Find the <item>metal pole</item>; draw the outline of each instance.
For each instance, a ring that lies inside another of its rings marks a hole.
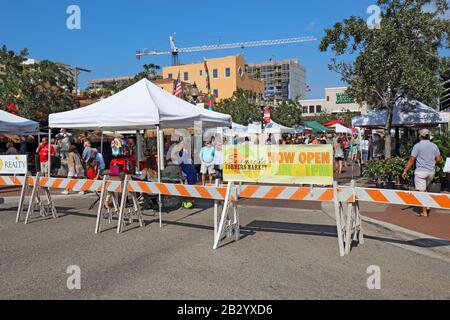
[[[157,136],[157,156],[158,178],[158,183],[162,182],[161,181],[161,172],[160,170],[161,166],[161,162],[160,143],[160,130],[159,125],[156,126]],[[161,193],[159,193],[158,195],[159,217],[159,221],[160,227],[162,227],[161,208]]]
[[[137,161],[136,168],[136,174],[139,174],[140,170],[141,152],[142,148],[140,132],[138,131],[136,131],[136,135],[137,149],[137,157],[136,163]]]
[[[51,129],[49,129],[48,134],[48,175],[46,176],[50,177],[51,175],[51,146],[52,148],[51,141]]]
[[[100,152],[103,156],[103,145],[104,141],[103,130],[101,132],[101,141]]]

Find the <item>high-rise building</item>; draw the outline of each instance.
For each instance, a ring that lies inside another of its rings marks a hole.
[[[245,73],[245,60],[241,54],[236,56],[230,56],[219,58],[215,58],[207,59],[207,64],[209,73],[211,92],[214,96],[216,101],[232,97],[234,92],[239,88],[245,90],[254,92],[256,96],[262,97],[264,93],[264,85],[262,81],[254,79]],[[179,73],[181,81],[187,82],[191,84],[196,84],[201,94],[207,93],[206,82],[206,77],[204,67],[204,62],[197,63],[163,67],[162,75],[164,79],[177,79]]]
[[[306,90],[307,86],[306,79],[306,68],[295,59],[288,59],[290,60],[272,61],[256,64],[248,64],[246,70],[247,74],[253,78],[263,80],[265,84],[265,97],[271,99],[282,100],[286,100],[290,99],[295,100],[306,98]]]

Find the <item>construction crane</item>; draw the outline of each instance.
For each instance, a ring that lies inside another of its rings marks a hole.
[[[271,40],[267,40],[244,42],[225,44],[205,45],[193,47],[183,48],[178,48],[175,44],[174,37],[175,34],[169,36],[169,42],[171,47],[171,51],[161,51],[155,50],[151,51],[145,50],[136,52],[136,58],[139,59],[143,56],[148,55],[161,55],[172,54],[172,65],[179,65],[178,53],[187,53],[204,51],[219,50],[237,48],[243,49],[247,47],[269,46],[274,45],[281,45],[285,44],[307,42],[316,40],[317,39],[311,36],[292,38]]]

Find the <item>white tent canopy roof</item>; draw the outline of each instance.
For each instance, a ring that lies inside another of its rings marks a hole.
[[[447,123],[448,121],[443,112],[438,112],[432,108],[416,100],[409,100],[402,98],[396,103],[394,107],[392,126],[397,127],[401,126],[408,127],[408,126],[413,127],[434,126],[441,123]],[[387,119],[387,114],[386,110],[379,109],[377,110],[372,110],[366,115],[359,116],[352,119],[352,127],[384,127]]]
[[[0,110],[0,133],[6,134],[17,135],[33,135],[39,133],[39,123],[25,118],[20,117],[2,110]]]
[[[343,133],[352,134],[353,132],[352,130],[340,124],[336,124],[331,126],[335,128],[336,133]]]
[[[201,121],[203,126],[210,127],[231,126],[231,116],[208,110],[195,106],[163,90],[146,79],[143,79],[127,88],[103,100],[82,108],[65,112],[50,114],[49,119],[49,127],[54,128],[66,128],[92,130],[99,129],[113,131],[122,130],[120,131],[147,129],[159,125],[164,128],[194,127],[195,121]]]
[[[292,128],[289,128],[277,123],[273,121],[267,123],[264,130],[265,133],[293,133],[296,131]]]

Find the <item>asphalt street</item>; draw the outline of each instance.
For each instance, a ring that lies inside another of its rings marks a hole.
[[[213,211],[210,205],[201,202],[193,210],[180,210],[163,215],[163,228],[159,227],[156,217],[145,215],[146,226],[140,229],[136,223],[126,227],[124,234],[116,235],[115,222],[109,225],[103,220],[101,234],[94,235],[96,210],[87,210],[93,199],[73,197],[55,200],[61,218],[44,220],[36,217],[29,225],[15,224],[15,208],[4,203],[0,208],[0,299],[450,299],[450,264],[448,260],[431,257],[405,248],[414,244],[396,239],[391,235],[368,227],[365,244],[353,248],[349,256],[339,257],[334,221],[319,209],[272,208],[265,206],[239,206],[242,238],[239,242],[225,240],[218,250],[212,250],[213,232]],[[72,265],[79,266],[81,271],[81,290],[67,289],[67,268]],[[379,266],[381,273],[381,289],[367,289],[368,266]]]

